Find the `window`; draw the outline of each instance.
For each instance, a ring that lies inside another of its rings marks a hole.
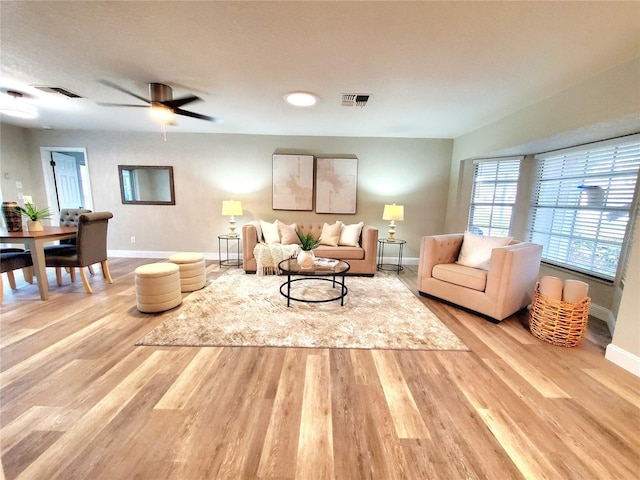
[[[490,236],[510,236],[512,218],[517,191],[521,157],[504,159],[482,160],[474,163],[474,177],[468,223],[468,230],[473,233]]]
[[[640,135],[633,136],[535,156],[538,161],[536,181],[534,186],[529,227],[529,237],[531,241],[543,245],[543,261],[611,280],[615,278],[635,193],[640,162]]]

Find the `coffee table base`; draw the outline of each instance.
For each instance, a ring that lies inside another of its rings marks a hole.
[[[291,279],[290,275],[287,276],[287,281],[280,286],[280,292],[287,300],[287,307],[290,307],[291,300],[306,303],[325,303],[340,300],[341,306],[344,306],[344,298],[347,294],[348,290],[345,284],[345,277],[342,276],[330,278],[314,277],[306,277]],[[321,281],[330,282],[333,284],[333,288],[338,287],[340,292],[337,296],[325,299],[306,299],[294,297],[291,294],[291,285],[295,282],[299,282],[302,281]]]

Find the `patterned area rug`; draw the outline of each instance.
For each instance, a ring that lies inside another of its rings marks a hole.
[[[286,307],[286,300],[280,293],[280,286],[287,277],[247,275],[239,269],[230,270],[208,284],[205,288],[187,296],[180,307],[163,314],[166,320],[142,338],[136,345],[175,346],[229,346],[388,349],[433,350],[469,350],[418,298],[417,299],[394,274],[379,273],[374,277],[346,277],[348,292],[342,307],[340,301],[325,303],[308,303],[292,302],[290,307]],[[295,297],[318,299],[336,294],[330,282],[305,281],[295,283]]]

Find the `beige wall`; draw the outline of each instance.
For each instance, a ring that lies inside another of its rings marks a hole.
[[[574,87],[484,127],[455,139],[454,143],[447,214],[445,230],[449,232],[461,231],[466,225],[470,194],[470,170],[472,162],[467,159],[533,154],[633,133],[640,132],[640,89],[637,82],[640,77],[640,58],[600,74]],[[592,299],[592,311],[615,327],[614,343],[621,341],[617,331],[637,331],[637,312],[634,319],[619,314],[616,320],[608,310],[615,310],[614,291],[613,285],[549,266],[542,266],[541,275],[551,275],[563,278],[576,278],[590,283],[590,295]],[[531,156],[527,156],[522,183],[525,187],[532,184]],[[640,357],[640,341],[625,343],[625,347],[630,354]],[[623,303],[628,296],[637,298],[640,294],[639,288],[628,285],[623,293]],[[629,270],[640,271],[640,254],[630,260]],[[529,215],[525,199],[517,213],[517,218],[524,219]],[[523,222],[520,222],[516,236],[524,236]]]
[[[640,225],[638,222],[630,252],[630,267],[627,271],[626,280],[622,297],[618,313],[616,327],[613,338],[613,344],[628,352],[632,352],[636,355],[640,355],[640,314]],[[640,217],[636,217],[636,221],[640,221]]]
[[[387,223],[381,219],[384,204],[393,202],[405,205],[405,222],[398,222],[397,237],[407,239],[405,258],[418,257],[420,237],[443,231],[452,146],[452,140],[236,135],[208,134],[168,134],[165,143],[159,133],[134,133],[86,131],[16,130],[27,137],[28,153],[24,156],[41,178],[40,147],[86,147],[95,210],[108,210],[114,213],[109,232],[109,250],[159,252],[194,250],[209,253],[218,251],[217,235],[227,233],[228,218],[220,215],[222,200],[237,199],[243,201],[244,215],[236,218],[238,226],[254,219],[293,221],[304,220],[342,221],[348,223],[361,221],[381,228],[381,236],[385,235]],[[273,211],[271,205],[272,154],[276,151],[283,154],[296,152],[318,155],[355,155],[358,159],[357,215],[317,215],[311,212]],[[166,206],[125,205],[121,204],[117,164],[140,165],[173,165],[177,205]],[[129,242],[132,236],[136,236],[136,244]],[[41,186],[40,199],[45,197]]]
[[[45,201],[45,195],[37,178],[41,170],[38,164],[32,162],[28,153],[28,130],[0,123],[0,185],[3,201],[16,201],[22,204],[22,195],[31,195],[36,205]],[[22,188],[17,187],[16,182],[22,183]],[[2,221],[4,226],[4,218]]]

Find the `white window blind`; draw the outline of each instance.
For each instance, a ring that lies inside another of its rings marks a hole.
[[[468,222],[468,230],[474,233],[490,236],[510,236],[512,217],[516,199],[521,157],[516,158],[483,160],[474,163],[474,176],[471,201]]]
[[[615,279],[622,246],[636,189],[640,160],[640,134],[634,136],[536,156],[538,161],[536,182],[534,187],[529,225],[529,239],[543,246],[543,260],[607,279]]]

